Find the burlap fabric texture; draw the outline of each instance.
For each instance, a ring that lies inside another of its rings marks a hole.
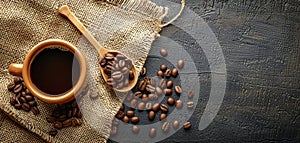
[[[75,14],[93,34],[98,41],[107,48],[121,51],[133,61],[139,73],[146,59],[147,54],[156,35],[161,29],[160,25],[166,9],[155,4],[147,0],[109,0],[105,1],[75,0],[66,1],[50,0],[0,0],[0,59],[1,65],[0,82],[0,98],[1,118],[0,128],[1,126],[0,142],[35,142],[41,141],[37,137],[16,125],[3,115],[3,112],[19,124],[48,142],[106,142],[109,136],[110,131],[111,121],[119,108],[121,104],[122,94],[118,95],[105,85],[99,71],[97,61],[97,52],[70,22],[65,18],[58,14],[58,8],[63,5],[67,4]],[[53,129],[52,125],[46,122],[45,118],[53,109],[55,106],[38,101],[38,106],[42,114],[36,116],[31,113],[24,112],[23,110],[17,110],[9,104],[9,98],[14,95],[7,91],[6,87],[8,83],[12,81],[12,76],[8,74],[7,67],[12,63],[22,63],[26,55],[31,48],[38,43],[48,39],[62,39],[70,42],[79,48],[86,56],[89,66],[89,78],[88,80],[90,88],[98,89],[99,99],[97,103],[88,103],[92,100],[82,100],[82,109],[86,112],[97,113],[97,119],[94,117],[87,117],[88,120],[95,119],[95,123],[90,124],[85,119],[82,126],[78,127],[71,127],[60,130],[54,138],[48,134],[49,129]],[[96,129],[102,132],[97,132]]]

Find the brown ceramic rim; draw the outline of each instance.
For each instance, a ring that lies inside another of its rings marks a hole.
[[[55,39],[51,39],[44,41],[35,46],[28,54],[25,59],[23,65],[22,73],[25,84],[32,94],[41,100],[48,103],[54,104],[58,104],[65,103],[74,99],[75,95],[75,93],[79,93],[85,81],[87,69],[86,65],[86,61],[83,55],[82,54],[75,46],[68,42],[63,40]],[[77,82],[73,88],[66,92],[59,95],[60,96],[54,95],[52,95],[44,93],[37,88],[32,81],[30,77],[30,65],[31,63],[34,59],[37,54],[46,48],[47,48],[51,46],[60,46],[65,48],[69,50],[75,55],[78,60],[80,67],[80,74],[79,78]]]

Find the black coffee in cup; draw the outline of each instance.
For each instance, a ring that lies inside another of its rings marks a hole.
[[[31,63],[30,70],[30,74],[33,84],[41,91],[47,94],[52,95],[57,95],[65,93],[72,89],[78,81],[80,74],[80,65],[75,55],[70,51],[61,47],[50,47],[52,48],[47,48],[38,53]]]

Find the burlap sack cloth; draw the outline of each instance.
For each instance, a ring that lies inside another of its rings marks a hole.
[[[100,74],[99,70],[95,70],[98,66],[95,60],[97,53],[95,49],[86,41],[75,27],[65,18],[58,14],[58,8],[65,4],[69,5],[72,10],[79,19],[88,27],[99,42],[106,47],[112,49],[121,50],[133,61],[139,72],[144,64],[147,54],[156,35],[161,29],[160,25],[166,9],[155,4],[147,0],[109,0],[105,1],[73,0],[68,1],[60,0],[0,0],[0,61],[1,65],[0,82],[0,107],[3,113],[0,113],[0,142],[36,142],[41,141],[37,137],[16,125],[2,114],[4,113],[21,125],[39,136],[44,140],[48,142],[106,142],[109,136],[110,131],[111,121],[119,108],[121,103],[114,93],[105,85]],[[101,133],[95,131],[85,120],[81,127],[71,127],[59,130],[58,134],[54,137],[49,135],[48,130],[53,129],[52,125],[46,122],[45,118],[52,110],[54,106],[38,101],[38,106],[42,114],[35,116],[31,112],[27,113],[22,110],[17,110],[9,104],[9,99],[12,94],[7,91],[7,84],[12,81],[12,76],[8,74],[7,67],[12,63],[22,63],[29,50],[35,45],[42,41],[53,38],[66,40],[79,47],[86,55],[91,73],[91,78],[89,82],[97,84],[92,84],[92,88],[98,88],[101,103],[106,107],[105,112],[101,112],[97,121],[101,127],[97,127]],[[88,50],[84,51],[84,44]]]

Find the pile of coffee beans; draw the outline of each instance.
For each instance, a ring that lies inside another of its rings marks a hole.
[[[54,129],[50,131],[49,132],[50,135],[55,136],[57,133],[56,129],[60,129],[65,128],[72,126],[74,127],[79,126],[82,124],[81,117],[82,119],[82,113],[81,113],[77,104],[76,100],[74,100],[64,104],[58,104],[54,106],[56,106],[50,115],[46,117],[47,122],[52,124],[55,129]]]
[[[79,119],[82,118],[82,115],[78,107],[76,100],[73,100],[73,101],[63,104],[57,104],[51,115],[47,116],[46,119],[48,123],[52,123],[54,127],[54,128],[59,129],[72,126],[78,126],[82,124],[82,121]]]
[[[31,111],[34,115],[38,115],[40,112],[37,106],[37,101],[36,103],[35,98],[30,92],[25,85],[23,79],[20,77],[14,77],[13,82],[12,82],[9,84],[7,86],[8,91],[12,92],[16,96],[10,97],[10,104],[16,108],[14,109],[21,110],[21,109],[27,112]]]
[[[129,82],[134,79],[134,74],[132,70],[132,65],[133,67],[132,61],[125,57],[124,55],[115,53],[106,53],[104,57],[105,58],[100,59],[100,65],[103,69],[105,74],[109,77],[107,81],[107,84],[112,87],[117,89],[121,89],[128,86]]]
[[[169,132],[170,128],[178,129],[181,123],[177,120],[174,120],[173,123],[170,123],[165,120],[170,112],[169,110],[174,107],[174,108],[181,109],[184,105],[183,101],[178,98],[183,92],[181,86],[176,84],[178,80],[174,81],[178,76],[178,69],[175,67],[170,69],[166,64],[161,64],[156,74],[159,78],[153,78],[147,77],[147,68],[143,67],[140,73],[139,81],[138,82],[132,91],[134,92],[128,94],[124,102],[129,104],[122,104],[119,110],[114,119],[112,129],[111,135],[115,135],[117,133],[118,121],[119,120],[123,121],[124,123],[139,124],[140,118],[144,119],[141,112],[146,112],[147,117],[149,122],[155,122],[157,118],[163,122],[161,129],[164,132]],[[152,127],[149,131],[149,137],[156,137],[156,129]],[[189,121],[181,125],[185,129],[190,129],[192,125]],[[133,124],[132,129],[132,133],[139,133],[139,127]],[[191,101],[186,103],[187,109],[191,109],[194,107],[194,103]],[[179,60],[177,67],[179,68],[183,68],[184,64],[184,60]],[[163,103],[157,100],[165,94],[165,99],[166,103]],[[164,49],[160,51],[163,57],[168,55],[167,51]],[[193,92],[189,90],[187,95],[190,100],[193,96]],[[153,73],[148,75],[153,75]]]

